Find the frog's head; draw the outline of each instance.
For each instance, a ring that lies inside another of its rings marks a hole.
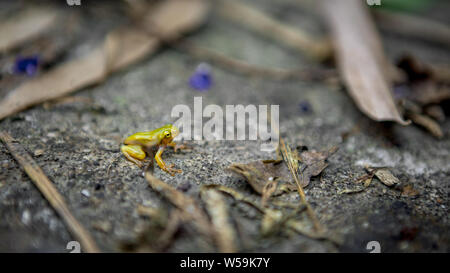
[[[165,144],[171,143],[173,139],[179,134],[179,130],[177,127],[170,124],[168,124],[163,127],[164,128],[162,134],[163,134],[163,138],[162,142]]]

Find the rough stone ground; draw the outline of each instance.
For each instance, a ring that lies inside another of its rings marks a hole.
[[[322,174],[322,179],[314,178],[306,190],[307,197],[323,225],[345,238],[339,247],[326,241],[314,240],[298,234],[289,237],[281,233],[264,239],[259,235],[260,215],[250,208],[227,198],[234,224],[240,232],[240,252],[366,252],[367,241],[380,241],[383,252],[449,252],[449,233],[450,121],[443,123],[444,139],[438,141],[418,127],[376,124],[361,114],[344,90],[325,84],[292,80],[283,82],[260,78],[249,78],[213,65],[214,86],[208,92],[200,93],[189,88],[187,80],[200,61],[182,52],[166,49],[123,71],[115,74],[102,84],[81,91],[75,94],[92,99],[105,110],[98,111],[88,104],[74,103],[56,106],[48,110],[37,106],[6,119],[0,123],[0,130],[6,130],[32,154],[42,148],[43,154],[34,158],[65,198],[75,216],[92,234],[102,251],[117,252],[121,242],[134,239],[152,220],[137,215],[136,208],[139,204],[151,207],[171,207],[167,201],[148,186],[139,169],[122,158],[117,160],[120,139],[137,131],[153,129],[171,121],[170,112],[175,104],[193,105],[193,96],[203,96],[203,105],[250,104],[280,104],[280,133],[291,145],[304,145],[319,150],[339,144],[339,151],[329,159],[330,165]],[[4,146],[0,144],[0,251],[66,252],[66,244],[73,239],[63,223]],[[192,187],[185,193],[200,201],[198,193],[202,184],[221,184],[234,188],[256,199],[257,195],[243,179],[224,170],[232,163],[274,158],[274,153],[261,152],[256,141],[193,141],[188,143],[193,149],[175,154],[171,150],[164,153],[164,159],[182,169],[183,174],[172,177],[156,168],[155,175],[174,187],[189,183]],[[216,16],[211,16],[206,26],[189,37],[194,41],[231,56],[264,66],[294,68],[312,65],[300,55]],[[90,49],[82,43],[95,44],[109,28],[118,23],[109,15],[118,13],[116,7],[105,1],[85,5],[82,27],[90,27],[78,38],[75,55]],[[351,180],[365,173],[364,164],[392,167],[392,172],[402,181],[412,184],[420,195],[413,197],[402,197],[399,192],[375,180],[365,192],[341,196],[337,191],[356,186]],[[388,55],[394,60],[407,51],[429,62],[450,63],[450,51],[419,41],[384,33],[383,37]],[[296,15],[296,11],[286,0],[276,5],[269,1],[261,1],[256,4],[287,23],[305,25],[313,31],[320,31],[314,18],[306,14]],[[166,252],[197,252],[217,250],[198,241],[196,230],[183,228]],[[423,15],[445,20],[450,8],[447,2]],[[301,101],[308,101],[313,109],[311,114],[301,113],[298,106]],[[297,193],[290,193],[277,199],[298,202]],[[360,129],[345,139],[340,136],[356,126]],[[416,228],[417,233],[409,239],[405,232]],[[106,175],[106,169],[114,161],[110,176]],[[82,194],[83,189],[89,191],[89,198]],[[305,225],[310,221],[303,215]],[[96,17],[89,16],[89,12],[96,13]],[[5,5],[11,10],[17,6]]]

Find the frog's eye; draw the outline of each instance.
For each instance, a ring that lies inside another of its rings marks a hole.
[[[171,136],[171,135],[170,131],[165,131],[164,134],[165,137],[168,138]]]

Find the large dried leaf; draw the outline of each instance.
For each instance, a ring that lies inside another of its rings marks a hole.
[[[297,187],[287,166],[282,161],[274,160],[264,160],[262,161],[256,161],[245,164],[239,163],[232,164],[229,168],[229,170],[244,177],[253,189],[265,198],[262,199],[267,199],[271,196],[276,196],[289,191],[296,191]],[[336,152],[338,148],[335,146],[327,150],[318,152],[314,151],[303,151],[300,155],[292,159],[299,162],[299,175],[301,186],[306,187],[310,182],[311,178],[318,175],[328,166],[327,159]]]
[[[117,29],[110,33],[104,43],[82,58],[70,61],[37,78],[25,83],[9,94],[0,103],[0,120],[10,115],[37,104],[66,95],[79,89],[102,81],[110,72],[116,71],[144,58],[149,54],[155,52],[161,43],[158,38],[149,36],[147,31],[139,28],[128,27]],[[167,37],[176,37],[182,33],[197,27],[205,18],[208,8],[207,2],[199,0],[188,1],[178,0],[170,0],[163,2],[157,7],[149,12],[144,20],[149,22],[148,28],[161,27],[160,31]]]
[[[279,161],[271,162],[273,161],[256,161],[246,164],[237,163],[230,166],[229,170],[233,172],[243,176],[248,182],[253,189],[258,193],[262,195],[267,183],[276,180],[278,183],[276,189],[272,195],[279,195],[286,191],[292,190],[296,190],[296,187],[291,178],[290,173],[287,167],[283,162]]]
[[[52,26],[55,22],[58,16],[58,11],[49,7],[45,7],[35,7],[27,9],[13,16],[9,20],[0,23],[0,32],[1,36],[0,41],[0,53],[8,50],[20,45],[25,42],[36,37]]]
[[[336,0],[321,0],[321,6],[327,23],[331,31],[334,48],[341,75],[347,87],[350,94],[361,111],[376,121],[394,121],[404,125],[409,124],[404,121],[397,109],[390,91],[391,85],[391,81],[394,77],[395,71],[384,54],[379,36],[375,28],[364,1],[356,0],[334,1]]]

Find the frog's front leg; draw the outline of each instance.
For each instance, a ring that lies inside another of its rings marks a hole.
[[[141,161],[145,160],[146,154],[144,150],[143,150],[142,146],[138,145],[121,145],[121,150],[125,157],[130,161],[142,168],[143,164]]]
[[[189,147],[183,144],[178,144],[174,142],[171,142],[166,145],[169,146],[173,147],[175,153],[176,152],[177,152],[178,149],[182,150],[183,149],[190,149]]]
[[[177,169],[173,169],[173,163],[171,166],[167,166],[162,159],[161,156],[165,148],[165,146],[160,146],[157,152],[154,157],[159,167],[163,170],[167,172],[171,175],[174,176],[175,173],[181,173],[182,171]]]

